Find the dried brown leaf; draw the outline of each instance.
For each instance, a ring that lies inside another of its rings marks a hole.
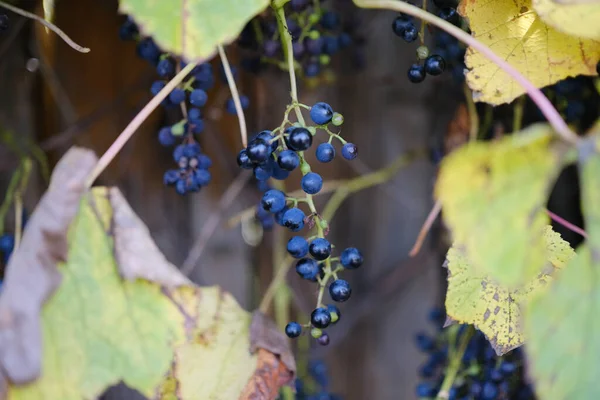
[[[37,378],[41,371],[42,343],[40,320],[40,311],[44,303],[60,285],[61,276],[57,269],[56,264],[67,259],[67,232],[71,222],[78,212],[80,201],[86,190],[84,183],[85,179],[96,163],[97,159],[94,152],[80,148],[71,148],[55,167],[49,187],[32,215],[24,232],[19,248],[15,250],[7,267],[3,289],[0,295],[0,367],[10,381],[17,384],[27,383]]]

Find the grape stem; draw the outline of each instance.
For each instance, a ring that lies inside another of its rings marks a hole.
[[[419,252],[423,244],[425,239],[433,224],[437,218],[442,208],[441,201],[437,200],[432,208],[419,232],[418,236],[412,248],[409,253],[409,257],[415,257]]]
[[[91,52],[89,48],[81,46],[75,42],[63,31],[55,25],[39,16],[35,14],[29,12],[17,7],[10,5],[3,1],[0,1],[0,7],[7,9],[11,11],[24,17],[32,19],[40,23],[49,29],[54,32],[65,42],[72,48],[77,51],[82,53],[86,53]]]
[[[15,194],[17,190],[20,179],[23,172],[23,163],[14,171],[12,175],[0,209],[0,234],[4,234],[4,220],[7,214],[14,199]]]
[[[426,11],[405,2],[392,0],[353,0],[356,5],[363,8],[384,9],[388,9],[411,15],[438,27],[442,29],[479,52],[496,64],[501,69],[509,75],[525,90],[532,100],[539,108],[558,135],[564,140],[569,143],[574,144],[578,143],[578,136],[571,130],[547,97],[516,69],[505,60],[500,57],[487,46],[461,29],[446,21]]]
[[[15,250],[19,247],[21,239],[23,227],[23,195],[26,190],[32,168],[32,162],[29,158],[25,158],[22,162],[22,173],[18,187],[14,194],[15,229],[14,236],[15,240],[14,249]]]
[[[551,219],[570,230],[580,235],[585,238],[589,237],[588,236],[587,232],[581,228],[573,224],[549,210],[546,209],[546,213],[548,214]]]
[[[290,93],[296,116],[301,125],[305,127],[305,122],[298,104],[298,95],[293,52],[292,43],[292,38],[287,23],[283,6],[284,2],[280,6],[276,1],[271,4],[275,10],[277,16],[279,32],[280,34],[283,50],[287,60],[291,90]]]
[[[86,187],[90,188],[96,179],[116,156],[141,125],[160,104],[171,92],[175,88],[181,83],[190,72],[194,69],[197,64],[193,62],[188,64],[158,93],[148,103],[133,119],[121,133],[100,159],[86,180]]]
[[[449,392],[457,376],[462,363],[462,359],[463,357],[469,342],[474,332],[473,326],[469,326],[460,339],[460,342],[457,351],[453,353],[452,357],[446,370],[446,374],[435,400],[445,400],[449,398]]]
[[[247,147],[247,131],[245,117],[242,107],[238,91],[227,56],[222,46],[223,45],[218,45],[218,50],[224,70],[229,87],[231,92],[235,107],[239,123],[240,129],[241,138],[243,147]]]

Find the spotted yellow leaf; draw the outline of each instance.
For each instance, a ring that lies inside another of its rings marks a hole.
[[[468,19],[472,35],[490,48],[498,55],[507,61],[537,87],[544,87],[570,76],[596,74],[596,66],[600,58],[600,42],[594,40],[567,35],[546,24],[534,10],[531,0],[462,0],[459,7],[459,13]],[[496,105],[510,102],[524,93],[522,87],[495,64],[474,49],[468,47],[465,58],[467,69],[466,80],[473,92],[474,100]]]
[[[547,125],[539,124],[495,142],[480,142],[468,144],[449,155],[442,163],[435,191],[442,205],[444,218],[451,229],[455,242],[461,243],[471,263],[485,274],[504,285],[513,286],[529,281],[540,273],[546,260],[542,233],[549,221],[544,209],[548,192],[560,167],[560,156],[552,147],[552,131]]]
[[[445,303],[448,317],[458,322],[472,324],[485,334],[498,356],[524,344],[524,337],[521,318],[522,308],[535,294],[543,289],[551,279],[551,274],[555,268],[560,268],[574,256],[574,250],[548,225],[544,231],[543,238],[545,245],[547,264],[545,271],[521,287],[514,289],[508,288],[497,283],[479,270],[474,268],[459,247],[453,247],[449,250],[445,265],[448,270],[448,285]]]

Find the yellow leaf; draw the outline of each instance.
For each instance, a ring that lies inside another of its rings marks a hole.
[[[526,309],[524,323],[528,341],[526,347],[530,375],[535,383],[537,398],[548,400],[595,399],[600,398],[600,387],[597,380],[600,375],[600,365],[597,358],[600,353],[600,212],[598,205],[600,201],[600,185],[598,179],[600,172],[600,156],[597,152],[595,142],[598,138],[593,136],[583,140],[579,147],[580,153],[579,161],[582,196],[582,206],[588,238],[577,250],[577,254],[555,278],[548,290],[541,293],[532,300]]]
[[[570,76],[596,74],[596,65],[600,57],[600,41],[569,36],[545,24],[532,8],[531,0],[495,0],[491,3],[487,0],[462,0],[459,7],[459,13],[468,19],[473,37],[490,47],[495,53],[507,61],[537,87],[544,87]],[[469,70],[465,77],[472,91],[475,100],[496,105],[510,102],[524,93],[522,87],[483,55],[469,47],[465,57],[465,63]]]
[[[600,40],[600,2],[583,4],[562,4],[554,0],[533,0],[533,5],[536,12],[543,21],[554,28],[568,35]]]
[[[527,304],[532,297],[544,288],[551,279],[551,274],[555,268],[560,268],[574,256],[575,251],[548,225],[544,231],[543,237],[545,244],[546,255],[548,270],[521,287],[513,289],[498,284],[479,270],[473,268],[468,259],[458,247],[452,247],[447,254],[446,266],[448,270],[448,286],[445,304],[448,316],[457,322],[472,324],[482,332],[488,339],[499,356],[523,344],[524,336],[521,324],[521,317],[522,307]]]
[[[449,155],[442,163],[435,191],[442,204],[445,219],[452,231],[454,240],[463,246],[470,261],[485,274],[507,286],[513,286],[526,282],[539,274],[545,262],[543,232],[549,220],[544,210],[548,191],[560,166],[559,156],[551,148],[551,130],[547,125],[539,124],[496,142],[486,143],[480,142],[468,144]]]
[[[250,344],[249,331],[250,315],[239,306],[232,297],[219,289],[184,286],[167,288],[143,279],[129,281],[121,278],[114,256],[114,238],[108,234],[114,221],[108,188],[96,188],[90,198],[84,198],[69,232],[68,262],[59,265],[58,270],[62,275],[62,284],[44,306],[41,313],[43,343],[42,376],[28,385],[9,387],[8,399],[45,399],[75,400],[96,398],[110,386],[121,381],[148,397],[154,397],[161,389],[166,397],[182,399],[232,399],[239,395],[256,368],[257,357],[249,352]],[[172,368],[175,372],[174,379],[167,377]],[[171,392],[165,389],[170,382]]]

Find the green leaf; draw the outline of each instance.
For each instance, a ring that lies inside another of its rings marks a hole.
[[[468,19],[472,36],[489,47],[499,56],[507,61],[532,83],[539,88],[551,85],[565,78],[580,75],[596,75],[596,65],[600,58],[600,42],[594,40],[570,36],[555,29],[544,22],[533,9],[531,0],[494,0],[492,5],[489,0],[462,0],[458,9],[459,13]],[[474,100],[496,105],[510,102],[524,93],[524,89],[511,77],[494,63],[477,51],[468,48],[465,57],[465,64],[469,70],[466,76],[466,80],[473,93]]]
[[[120,0],[120,11],[133,17],[140,27],[143,34],[151,36],[164,51],[182,55],[188,60],[204,60],[210,58],[214,53],[218,45],[229,43],[235,39],[249,20],[262,11],[268,6],[270,0],[177,0],[159,1],[137,0]]]
[[[580,157],[582,161],[581,170],[582,202],[588,237],[585,244],[578,248],[577,255],[557,276],[550,289],[532,300],[525,313],[525,330],[528,340],[526,347],[531,374],[539,398],[547,400],[580,399],[600,399],[600,387],[597,380],[600,375],[600,364],[597,359],[600,352],[600,208],[600,187],[598,179],[600,172],[600,154],[589,155],[590,151],[595,151],[595,142],[589,141],[581,147]]]
[[[498,284],[480,271],[472,267],[467,258],[457,246],[452,247],[448,253],[445,265],[448,269],[448,285],[445,304],[448,317],[460,323],[472,324],[482,332],[488,339],[499,356],[523,344],[524,336],[521,321],[522,307],[537,293],[543,289],[552,278],[551,274],[555,268],[560,268],[575,255],[575,251],[548,225],[543,234],[546,250],[547,268],[544,272],[520,288],[512,289]]]
[[[185,278],[177,280],[172,277],[173,271],[157,271],[165,261],[159,259],[156,266],[146,257],[146,276],[154,275],[174,285],[166,286],[141,278],[124,279],[119,272],[137,271],[135,264],[124,268],[118,266],[115,257],[115,243],[120,237],[106,234],[124,221],[122,217],[114,219],[116,189],[95,188],[91,197],[83,199],[69,233],[68,261],[57,266],[63,281],[41,311],[43,346],[42,377],[27,385],[9,387],[8,399],[15,400],[43,398],[69,400],[96,398],[110,386],[121,381],[150,398],[159,393],[180,399],[210,398],[223,400],[237,398],[255,371],[258,358],[250,353],[250,314],[240,308],[233,298],[216,287],[202,288],[175,282],[186,282]],[[146,247],[125,241],[120,247],[120,260],[132,260],[136,249],[142,252]],[[120,231],[133,233],[129,225],[129,231],[119,227]]]
[[[546,261],[543,233],[549,221],[544,209],[549,189],[560,167],[560,155],[551,148],[552,130],[546,125],[540,124],[495,142],[487,143],[471,143],[450,154],[442,163],[435,189],[436,196],[441,200],[445,220],[452,230],[454,241],[461,244],[473,266],[486,275],[504,285],[512,287],[530,280],[540,273]]]

